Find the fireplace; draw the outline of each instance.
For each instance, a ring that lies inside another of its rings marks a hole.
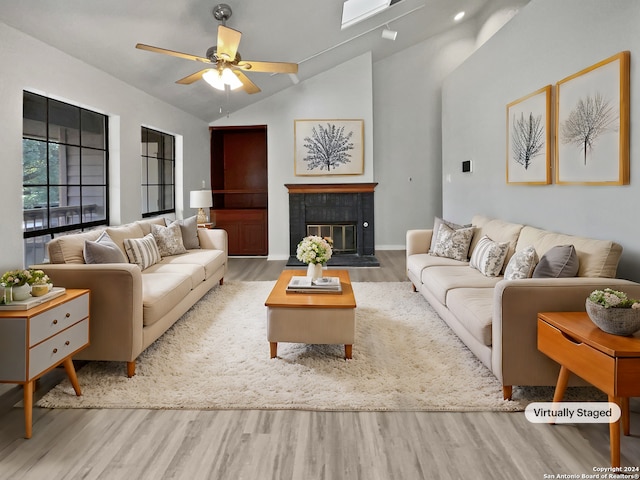
[[[377,183],[348,183],[346,184],[286,184],[289,191],[290,248],[290,256],[287,266],[303,265],[296,258],[296,247],[300,240],[308,235],[330,236],[334,242],[334,254],[328,264],[330,266],[380,266],[375,256],[374,217],[374,190]]]

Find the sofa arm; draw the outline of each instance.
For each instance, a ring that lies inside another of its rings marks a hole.
[[[492,323],[492,369],[504,385],[555,385],[558,369],[557,364],[537,350],[537,316],[539,312],[566,311],[585,311],[585,302],[592,290],[608,288],[625,291],[631,298],[640,298],[640,284],[626,280],[607,278],[575,277],[575,278],[507,280],[499,281],[494,289],[494,307]]]
[[[36,265],[31,268],[42,269],[51,278],[53,285],[68,288],[90,288],[90,346],[78,354],[75,358],[132,362],[143,350],[143,307],[141,270],[136,264],[116,263],[114,264],[48,264]]]
[[[226,231],[222,229],[218,229],[198,228],[197,231],[201,248],[208,249],[214,249],[221,250],[228,254],[228,236]]]
[[[407,256],[415,254],[428,253],[430,247],[433,231],[432,229],[417,229],[413,230],[408,230],[406,234],[406,254]]]

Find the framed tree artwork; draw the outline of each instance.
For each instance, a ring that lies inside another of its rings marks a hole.
[[[624,185],[629,183],[629,111],[630,55],[628,51],[624,51],[564,79],[557,83],[556,142],[556,184],[605,185]]]
[[[551,130],[550,124],[551,114],[551,85],[548,85],[507,105],[507,137],[506,180],[508,184],[535,185],[542,185],[551,183]]]
[[[364,120],[359,119],[353,120],[319,120],[294,120],[294,171],[296,176],[327,175],[354,175],[363,174],[364,168],[364,146],[363,142],[364,128]]]

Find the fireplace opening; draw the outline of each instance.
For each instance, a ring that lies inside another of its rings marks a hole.
[[[337,255],[344,254],[357,253],[356,231],[355,224],[351,223],[352,224],[307,224],[307,235],[316,235],[324,238],[328,237],[332,239],[333,243],[332,252]]]

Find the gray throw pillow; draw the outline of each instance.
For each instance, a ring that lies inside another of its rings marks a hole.
[[[85,241],[83,249],[83,254],[86,264],[126,263],[128,263],[126,258],[118,246],[105,231],[94,241]]]
[[[177,223],[180,227],[182,238],[183,244],[186,249],[197,249],[201,248],[199,242],[197,231],[197,216],[193,216],[185,219],[180,219],[170,222],[169,219],[165,219],[168,227],[173,223]]]
[[[579,267],[579,261],[574,245],[562,245],[553,247],[544,254],[541,258],[533,273],[532,278],[563,278],[574,277],[577,275]]]

